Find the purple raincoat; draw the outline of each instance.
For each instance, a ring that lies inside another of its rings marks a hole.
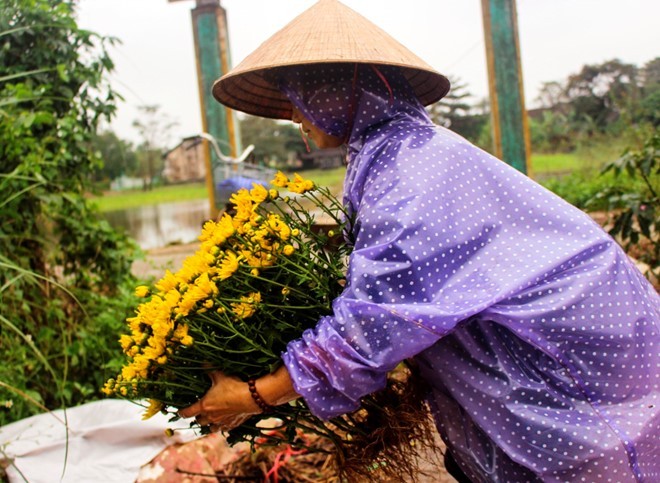
[[[589,217],[512,168],[445,129],[434,125],[396,68],[361,66],[356,74],[353,66],[299,67],[279,72],[278,83],[297,108],[325,132],[348,139],[349,163],[344,189],[345,204],[356,215],[354,251],[351,256],[345,291],[333,302],[333,313],[290,344],[282,357],[298,391],[316,415],[326,418],[356,409],[362,396],[385,386],[386,374],[405,358],[415,357],[432,389],[429,399],[439,432],[462,470],[475,482],[579,481],[660,482],[660,298],[618,245]]]

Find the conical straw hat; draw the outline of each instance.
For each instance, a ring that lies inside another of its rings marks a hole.
[[[396,66],[401,67],[418,98],[425,105],[432,104],[444,96],[450,88],[447,79],[385,32],[362,16],[336,0],[320,0],[267,40],[236,67],[214,83],[213,94],[217,100],[228,107],[258,116],[283,119],[291,119],[291,103],[264,74],[274,68],[320,63],[361,63]]]

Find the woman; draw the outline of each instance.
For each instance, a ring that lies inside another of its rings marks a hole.
[[[319,147],[348,146],[348,164],[343,201],[356,220],[352,235],[355,240],[344,292],[333,302],[333,313],[287,346],[281,369],[256,381],[254,387],[216,372],[212,389],[198,402],[180,413],[225,431],[266,408],[302,396],[312,411],[324,419],[356,409],[362,396],[383,388],[386,374],[405,358],[414,357],[431,389],[428,398],[439,431],[464,481],[657,481],[660,470],[659,297],[621,249],[591,219],[518,172],[445,129],[433,125],[422,106],[437,101],[449,89],[446,79],[360,16],[334,0],[322,0],[264,44],[213,87],[217,99],[231,107],[267,117],[292,117]]]

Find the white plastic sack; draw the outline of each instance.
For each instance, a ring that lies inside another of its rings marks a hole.
[[[165,428],[189,428],[189,421],[182,420],[175,423],[168,423],[168,418],[160,413],[145,421],[141,420],[144,408],[130,402],[121,400],[103,400],[65,410],[68,421],[68,456],[64,412],[60,410],[31,417],[0,428],[0,448],[12,463],[6,470],[10,482],[52,483],[57,481],[75,483],[85,482],[126,483],[135,481],[141,466],[146,464],[168,445],[195,439],[196,435],[190,430],[175,433],[175,437],[166,437]]]

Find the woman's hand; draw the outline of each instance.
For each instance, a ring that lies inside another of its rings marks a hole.
[[[179,415],[186,418],[195,417],[200,426],[209,426],[213,430],[228,431],[240,425],[252,415],[262,412],[250,394],[248,384],[235,377],[228,376],[218,371],[211,373],[212,385],[206,394],[197,402],[186,408],[180,410]]]
[[[228,431],[238,426],[247,420],[252,415],[262,413],[261,409],[252,397],[247,383],[235,377],[228,376],[220,372],[211,372],[212,385],[208,392],[197,402],[186,408],[180,410],[179,415],[186,418],[195,417],[198,423],[203,426],[209,426],[214,431]],[[273,373],[259,378],[256,382],[256,388],[260,396],[268,405],[275,406],[286,403],[299,397],[295,391],[289,374],[285,366],[281,366]]]

